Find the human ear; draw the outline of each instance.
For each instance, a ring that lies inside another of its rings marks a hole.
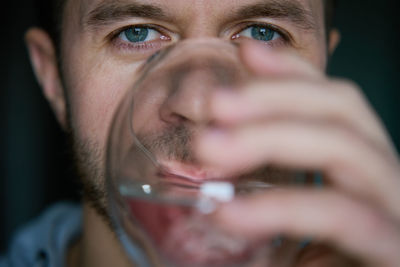
[[[341,40],[341,36],[340,32],[336,29],[332,29],[329,33],[328,54],[329,53],[330,56],[334,53]]]
[[[38,82],[41,87],[46,98],[49,102],[55,114],[58,121],[64,130],[66,127],[66,101],[64,92],[58,67],[56,50],[50,37],[44,30],[37,28],[30,28],[25,35],[25,40],[28,50],[32,66]]]

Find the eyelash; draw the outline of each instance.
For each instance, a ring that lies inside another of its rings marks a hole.
[[[164,30],[159,27],[153,25],[145,24],[139,24],[135,25],[130,25],[119,29],[109,34],[111,41],[118,49],[125,50],[135,50],[138,52],[146,52],[149,50],[159,49],[162,45],[161,42],[167,42],[171,40],[171,37],[164,33]],[[134,43],[132,42],[127,42],[120,39],[120,35],[125,31],[134,27],[141,28],[145,28],[150,29],[156,31],[161,35],[158,39],[150,41]]]
[[[125,50],[129,51],[134,50],[137,52],[147,52],[153,50],[159,49],[163,46],[162,42],[167,42],[173,39],[166,34],[165,33],[166,30],[161,27],[156,26],[151,24],[138,24],[136,25],[130,25],[116,30],[109,34],[110,38],[112,42],[117,48],[121,50]],[[120,39],[120,35],[125,31],[134,27],[145,28],[157,31],[161,35],[160,38],[150,41],[141,42],[135,43],[131,42],[127,42]],[[264,27],[269,29],[275,32],[281,36],[282,40],[281,40],[285,45],[289,44],[292,40],[291,35],[286,31],[274,25],[267,23],[251,23],[246,23],[234,34],[229,38],[233,41],[237,41],[237,39],[240,39],[239,34],[248,28],[253,27]],[[272,46],[276,45],[272,41],[271,41],[265,43]]]
[[[291,43],[292,41],[292,37],[290,33],[283,29],[272,24],[266,23],[257,23],[247,22],[249,23],[244,23],[240,30],[235,33],[231,38],[234,42],[236,40],[239,34],[240,33],[247,29],[251,27],[264,27],[275,32],[282,37],[282,42],[286,45]],[[274,45],[273,41],[268,41],[270,42],[264,42],[272,46]]]

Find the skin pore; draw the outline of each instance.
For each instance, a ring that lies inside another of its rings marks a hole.
[[[331,86],[323,76],[327,62],[327,52],[332,53],[338,43],[338,33],[331,32],[328,45],[324,26],[323,3],[319,0],[266,0],[224,0],[218,1],[196,0],[139,0],[69,0],[66,4],[62,28],[61,59],[61,70],[59,70],[55,50],[48,35],[40,29],[31,29],[27,34],[26,38],[35,72],[46,96],[63,128],[70,130],[74,141],[74,146],[84,181],[87,196],[83,203],[84,211],[83,234],[80,240],[71,248],[68,259],[68,266],[130,266],[106,218],[104,179],[104,157],[107,135],[113,113],[124,94],[138,78],[139,71],[149,57],[162,48],[181,42],[240,42],[239,55],[244,65],[258,76],[296,77],[300,81],[287,79],[278,80],[277,87],[283,84],[290,88],[296,85],[307,94],[310,80],[323,88],[350,87],[342,82]],[[151,126],[158,130],[166,130],[166,126],[182,123],[193,129],[197,128],[196,106],[182,103],[196,103],[198,96],[193,92],[185,95],[185,100],[165,96],[142,111],[156,113],[156,123]],[[391,146],[383,130],[375,122],[367,125],[368,120],[362,120],[355,124],[367,132],[370,140],[379,140],[378,144],[386,149]],[[206,164],[219,161],[215,157],[221,154],[207,145],[205,139],[200,139],[199,156]],[[216,120],[232,123],[245,119],[234,112],[225,112],[214,107],[212,110]],[[268,40],[261,40],[262,45],[244,41],[262,36],[267,30],[270,34]],[[221,96],[213,98],[216,107],[230,107],[222,103]],[[246,85],[259,95],[261,84]],[[312,96],[323,98],[319,93],[323,89],[314,91]],[[298,99],[290,103],[303,103],[300,92]],[[254,160],[255,166],[265,159]],[[301,110],[309,116],[315,113]],[[267,82],[260,78],[262,85]],[[259,60],[260,56],[269,60]],[[133,33],[144,33],[138,36]],[[288,90],[282,89],[283,94]]]

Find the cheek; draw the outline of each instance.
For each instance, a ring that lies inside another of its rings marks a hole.
[[[314,51],[312,51],[305,56],[310,59],[310,62],[318,69],[322,71],[320,72],[324,72],[326,71],[327,63],[327,52],[326,50],[321,48],[322,47],[316,47]]]
[[[76,136],[83,140],[96,141],[104,147],[112,117],[118,104],[123,96],[134,84],[137,65],[124,66],[120,66],[116,64],[107,63],[107,59],[97,58],[93,60],[87,58],[83,58],[74,62],[75,64],[68,64],[70,70],[67,81],[68,95],[70,106],[71,126]]]
[[[312,64],[314,67],[323,72],[326,70],[327,60],[327,50],[326,43],[324,39],[312,39],[310,40],[304,40],[302,43],[304,44],[302,48],[299,49],[299,53],[301,57],[302,57]]]
[[[115,84],[111,79],[105,81],[99,78],[94,78],[92,79],[88,79],[81,87],[77,87],[77,93],[71,96],[71,115],[74,128],[76,129],[79,135],[85,139],[95,139],[102,143],[106,137],[107,131],[112,115],[121,96],[127,87],[122,84]]]
[[[141,135],[151,134],[158,131],[161,131],[164,125],[162,123],[159,116],[160,108],[164,102],[167,97],[167,91],[159,88],[156,86],[153,88],[147,88],[137,91],[134,96],[133,121],[133,129],[136,134]]]

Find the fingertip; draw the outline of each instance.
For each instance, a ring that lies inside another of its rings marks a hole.
[[[260,75],[264,74],[268,61],[265,59],[271,60],[274,55],[271,48],[266,45],[261,43],[257,41],[253,41],[249,40],[250,41],[243,41],[240,47],[240,55],[241,59],[248,68],[253,72]]]
[[[287,73],[289,64],[287,55],[291,53],[291,51],[287,49],[274,48],[267,44],[259,41],[244,41],[241,46],[240,53],[241,59],[244,63],[246,67],[256,75],[264,76],[267,75],[281,75]]]
[[[289,47],[273,47],[267,43],[259,42],[261,41],[245,40],[240,47],[240,56],[242,61],[247,68],[256,75],[261,76],[320,76],[321,72],[313,66],[312,62],[306,60],[306,58],[301,57],[297,51]]]
[[[223,130],[216,128],[210,129],[204,130],[198,135],[196,145],[195,145],[197,156],[198,158],[207,163],[212,163],[219,158],[216,154],[220,151],[218,148],[225,147],[229,144],[229,135]]]

